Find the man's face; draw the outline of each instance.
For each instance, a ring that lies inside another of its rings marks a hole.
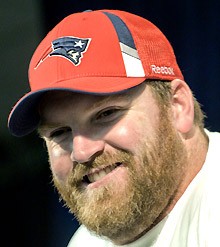
[[[166,209],[177,191],[182,179],[186,159],[184,146],[174,127],[167,111],[160,110],[148,86],[142,85],[121,95],[108,97],[71,93],[58,92],[46,95],[42,101],[40,110],[42,121],[39,131],[46,140],[54,183],[67,205],[79,220],[83,224],[90,230],[113,239],[120,239],[123,235],[131,233],[139,234],[151,226]]]

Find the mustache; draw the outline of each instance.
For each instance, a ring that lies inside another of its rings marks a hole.
[[[75,185],[79,183],[84,179],[82,178],[97,169],[103,169],[110,166],[115,165],[123,164],[127,166],[129,166],[129,165],[133,159],[133,155],[129,152],[121,150],[117,150],[117,152],[113,153],[108,152],[104,153],[98,156],[90,162],[80,163],[75,164],[71,173],[69,177],[69,180],[70,184]]]

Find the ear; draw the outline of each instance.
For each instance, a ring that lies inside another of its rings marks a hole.
[[[194,109],[193,96],[191,91],[187,84],[183,81],[178,79],[176,79],[171,82],[172,92],[172,109],[173,111],[174,123],[178,131],[183,134],[189,132],[193,126],[194,116]]]

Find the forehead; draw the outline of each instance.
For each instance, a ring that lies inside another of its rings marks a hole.
[[[101,104],[102,102],[106,102],[111,100],[115,100],[119,98],[126,98],[125,94],[107,95],[97,95],[72,92],[70,91],[65,91],[61,90],[59,91],[52,91],[45,94],[44,95],[41,99],[40,104],[40,108],[43,108],[54,105],[59,105],[68,101],[70,102],[71,101],[75,103],[76,105],[79,101],[81,105],[82,104],[85,102],[89,102],[95,104],[96,102]]]
[[[39,110],[41,116],[46,111],[48,110],[60,108],[64,107],[68,105],[75,109],[78,109],[86,105],[89,106],[89,109],[93,109],[98,107],[106,103],[127,100],[132,101],[138,97],[142,92],[144,90],[145,86],[141,84],[142,85],[140,85],[136,87],[125,91],[126,92],[112,94],[110,95],[98,95],[90,94],[78,93],[70,91],[58,90],[60,91],[52,91],[45,93],[41,99],[39,106]]]

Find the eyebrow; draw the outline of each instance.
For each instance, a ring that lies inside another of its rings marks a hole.
[[[94,109],[98,108],[107,103],[116,100],[121,101],[119,100],[124,100],[128,99],[130,95],[125,93],[119,93],[121,94],[117,94],[107,95],[102,98],[96,102],[94,103],[85,110],[85,112],[94,110]]]
[[[37,129],[38,134],[42,137],[44,136],[44,132],[49,131],[49,133],[51,129],[52,130],[59,125],[54,124],[40,124]]]
[[[41,121],[37,129],[39,135],[40,133],[41,137],[44,133],[42,132],[49,132],[53,130],[58,128],[65,127],[62,122],[57,121],[51,122],[50,120],[48,121]]]

